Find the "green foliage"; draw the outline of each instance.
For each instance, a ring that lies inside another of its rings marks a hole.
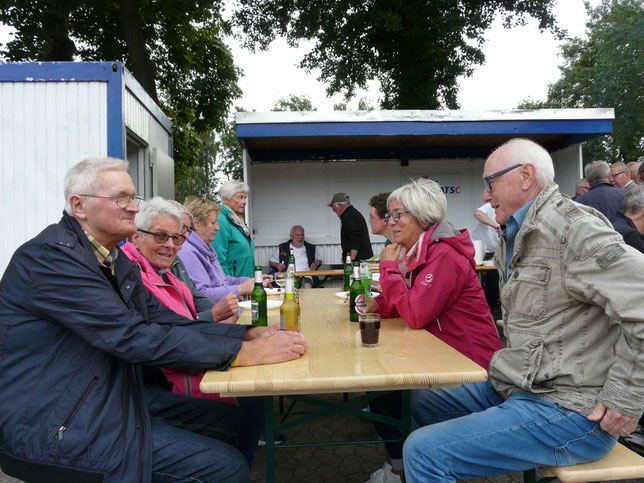
[[[316,109],[312,104],[309,98],[305,95],[299,96],[294,94],[290,94],[288,98],[281,98],[277,100],[277,101],[271,110],[280,112],[287,111],[315,111]]]
[[[236,136],[236,123],[233,116],[218,134],[217,148],[218,158],[217,169],[224,174],[225,177],[230,180],[243,180],[243,172],[242,147]],[[236,107],[237,113],[245,110],[240,107]]]
[[[368,80],[378,79],[384,96],[381,107],[385,109],[420,109],[457,108],[458,77],[472,74],[474,66],[483,63],[483,34],[498,13],[503,14],[506,26],[523,23],[527,15],[538,18],[541,29],[554,28],[552,10],[555,0],[412,0],[234,0],[238,7],[231,22],[244,32],[246,47],[265,49],[278,36],[285,36],[292,47],[302,40],[314,41],[314,46],[301,62],[301,66],[309,70],[320,69],[319,79],[328,84],[327,94],[344,93],[347,100],[354,96],[357,88],[366,88]]]
[[[214,131],[210,131],[212,132],[199,134],[189,145],[197,147],[194,154],[195,158],[200,161],[191,165],[185,165],[175,166],[175,199],[180,200],[182,202],[189,196],[197,196],[212,199],[216,199],[217,185],[218,179],[216,175],[217,171],[216,160],[218,148],[215,139]]]
[[[243,170],[242,147],[237,138],[236,133],[236,125],[234,117],[229,119],[225,127],[219,131],[218,136],[217,148],[218,158],[217,169],[224,174],[227,179],[239,180],[243,180]],[[312,104],[311,100],[305,95],[299,96],[291,93],[287,98],[281,98],[277,100],[272,110],[281,112],[286,111],[313,111],[317,110]],[[246,111],[241,107],[236,107],[236,112],[241,112]],[[344,109],[337,110],[346,110],[346,105]]]
[[[560,68],[562,77],[548,88],[548,99],[544,102],[524,101],[519,108],[571,108],[612,107],[616,110],[612,135],[596,139],[584,145],[584,155],[586,160],[605,159],[610,162],[619,161],[628,162],[636,160],[644,155],[644,110],[642,101],[644,97],[644,3],[640,0],[604,0],[594,9],[587,6],[589,17],[587,24],[587,39],[569,38],[562,48],[564,63]]]
[[[232,56],[222,39],[223,23],[218,13],[221,4],[216,0],[134,0],[109,2],[93,0],[0,0],[0,21],[17,29],[16,37],[0,53],[8,61],[79,60],[96,61],[121,60],[173,121],[177,194],[194,181],[183,176],[194,176],[196,172],[208,172],[208,158],[200,158],[210,147],[202,134],[224,127],[227,112],[233,100],[242,96],[237,83],[239,71],[234,65]]]

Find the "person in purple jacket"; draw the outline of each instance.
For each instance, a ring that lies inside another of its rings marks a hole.
[[[216,303],[229,293],[233,293],[239,297],[250,294],[254,287],[254,279],[246,277],[235,277],[226,275],[218,261],[218,257],[211,244],[219,230],[218,217],[220,210],[219,206],[211,200],[195,197],[186,199],[185,205],[193,217],[192,234],[183,245],[180,251],[180,256],[190,276],[199,290]]]

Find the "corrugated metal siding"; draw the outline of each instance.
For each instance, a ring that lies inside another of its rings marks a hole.
[[[0,195],[0,208],[1,218],[5,227],[10,227],[11,235],[0,247],[0,274],[3,272],[15,249],[38,233],[46,226],[58,220],[64,207],[63,186],[63,176],[69,167],[86,157],[107,155],[107,93],[106,84],[102,82],[0,82],[0,171],[2,175],[2,189]]]
[[[132,92],[126,88],[124,102],[124,113],[125,125],[134,133],[152,147],[156,147],[166,154],[170,156],[169,149],[169,141],[170,135],[164,128],[135,96]]]
[[[320,250],[323,262],[323,264],[338,264],[342,263],[341,256],[341,246],[338,244],[318,244],[317,246]],[[276,246],[258,246],[255,251],[255,258],[257,263],[264,267],[269,266],[269,260]],[[372,248],[375,255],[379,254],[384,246],[384,241],[376,243],[372,242]]]

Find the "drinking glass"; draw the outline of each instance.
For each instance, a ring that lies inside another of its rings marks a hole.
[[[274,275],[274,281],[278,286],[280,289],[281,297],[283,301],[284,298],[284,291],[286,280],[286,272],[275,272]]]

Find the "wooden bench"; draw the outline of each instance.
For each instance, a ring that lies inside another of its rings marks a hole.
[[[536,471],[532,470],[524,472],[524,482],[528,483],[552,481],[556,479],[564,483],[591,482],[617,480],[640,478],[644,477],[644,457],[618,443],[606,456],[593,462],[568,466],[558,466],[544,467],[544,478],[536,480]]]

